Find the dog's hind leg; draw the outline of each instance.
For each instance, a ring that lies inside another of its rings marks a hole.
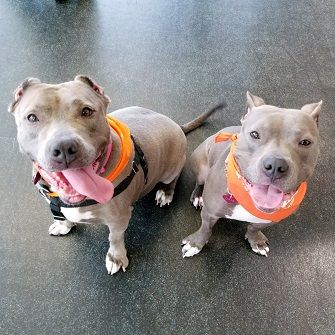
[[[194,233],[190,235],[183,239],[182,244],[183,245],[182,252],[183,257],[191,257],[194,255],[199,253],[208,241],[212,233],[212,228],[218,220],[220,218],[214,215],[210,214],[206,208],[206,206],[204,206],[201,212],[202,223],[200,228]]]
[[[190,200],[196,209],[197,207],[203,208],[203,199],[202,195],[204,187],[205,182],[207,178],[209,168],[208,167],[208,161],[206,143],[200,144],[196,150],[192,154],[190,159],[191,167],[193,173],[195,177],[196,181],[195,187],[191,195]]]
[[[202,196],[204,185],[199,185],[197,182],[195,186],[195,187],[191,195],[190,200],[192,204],[193,204],[195,208],[202,208],[203,206],[203,198]]]
[[[163,181],[162,182],[159,189],[156,193],[156,205],[158,205],[161,207],[165,205],[169,205],[172,202],[176,185],[179,178],[185,162],[186,161],[186,157],[185,155],[178,165],[178,168],[176,169],[174,174],[170,177],[169,176],[169,180]]]
[[[173,181],[168,184],[163,184],[162,183],[160,189],[156,192],[156,196],[155,201],[156,199],[156,205],[158,205],[161,207],[165,205],[169,205],[172,202],[175,188],[177,182],[180,175],[178,175]]]

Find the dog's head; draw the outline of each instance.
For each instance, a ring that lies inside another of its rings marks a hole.
[[[248,91],[247,96],[247,113],[242,120],[242,128],[236,145],[235,156],[242,175],[246,180],[250,189],[250,194],[256,206],[267,211],[275,210],[286,200],[292,196],[302,182],[310,178],[315,168],[319,151],[319,141],[318,120],[321,108],[322,102],[304,105],[301,109],[285,109],[265,104],[263,99],[252,95]]]
[[[17,136],[20,150],[45,170],[51,172],[84,167],[93,163],[109,141],[110,131],[105,118],[107,107],[110,101],[101,88],[92,80],[85,76],[78,76],[72,81],[63,83],[58,85],[46,84],[35,78],[28,78],[15,90],[13,103],[9,106],[9,110],[15,117],[17,128]]]

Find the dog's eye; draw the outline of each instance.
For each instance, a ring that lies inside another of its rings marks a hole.
[[[306,139],[305,139],[301,141],[300,140],[299,145],[305,146],[309,146],[311,143],[311,141]]]
[[[86,107],[82,109],[81,114],[82,117],[89,117],[93,115],[94,111],[94,110],[88,107]]]
[[[32,123],[38,122],[39,120],[35,114],[30,114],[27,116],[27,120]]]
[[[260,136],[258,132],[256,131],[252,131],[251,133],[250,131],[250,136],[254,139],[260,139]]]

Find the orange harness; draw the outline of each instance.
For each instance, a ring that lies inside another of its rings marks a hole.
[[[121,144],[121,155],[118,162],[113,170],[105,178],[112,182],[119,176],[127,165],[132,154],[133,148],[133,143],[131,137],[130,131],[127,125],[121,122],[109,115],[107,115],[106,118],[107,122],[112,129],[116,132],[120,140]]]
[[[253,215],[258,218],[275,222],[281,221],[295,212],[300,205],[305,195],[307,188],[307,183],[306,181],[301,184],[291,199],[283,204],[281,208],[271,213],[267,213],[260,210],[255,206],[249,193],[245,186],[244,178],[241,176],[239,167],[233,155],[233,154],[237,139],[237,134],[225,133],[219,133],[215,138],[215,143],[226,141],[232,141],[229,154],[226,160],[227,185],[228,191],[244,209]]]

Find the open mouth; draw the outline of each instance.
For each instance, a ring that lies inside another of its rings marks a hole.
[[[62,201],[68,204],[78,204],[85,200],[86,196],[76,191],[69,181],[66,178],[62,172],[49,172],[40,168],[39,171],[42,177],[45,181],[51,185],[52,190],[55,190],[58,194]]]
[[[264,212],[270,213],[275,211],[281,208],[285,208],[289,204],[293,197],[296,191],[285,193],[277,187],[271,184],[270,185],[266,185],[252,184],[245,180],[245,184],[248,191],[256,207],[260,210]]]
[[[53,192],[57,192],[57,194],[65,203],[74,205],[82,202],[87,198],[93,199],[99,203],[106,203],[114,196],[114,185],[107,179],[99,175],[105,171],[105,167],[111,154],[112,146],[111,141],[108,145],[105,155],[100,153],[94,162],[87,166],[71,169],[67,169],[55,172],[51,172],[44,169],[36,163],[36,168],[39,172],[42,178],[50,185]]]
[[[39,167],[39,172],[44,180],[52,186],[52,190],[56,191],[62,200],[63,201],[68,204],[77,204],[85,200],[87,197],[95,200],[100,203],[106,203],[111,199],[114,193],[114,187],[111,182],[97,174],[94,164],[93,165],[75,169],[69,169],[58,172],[49,172]]]

